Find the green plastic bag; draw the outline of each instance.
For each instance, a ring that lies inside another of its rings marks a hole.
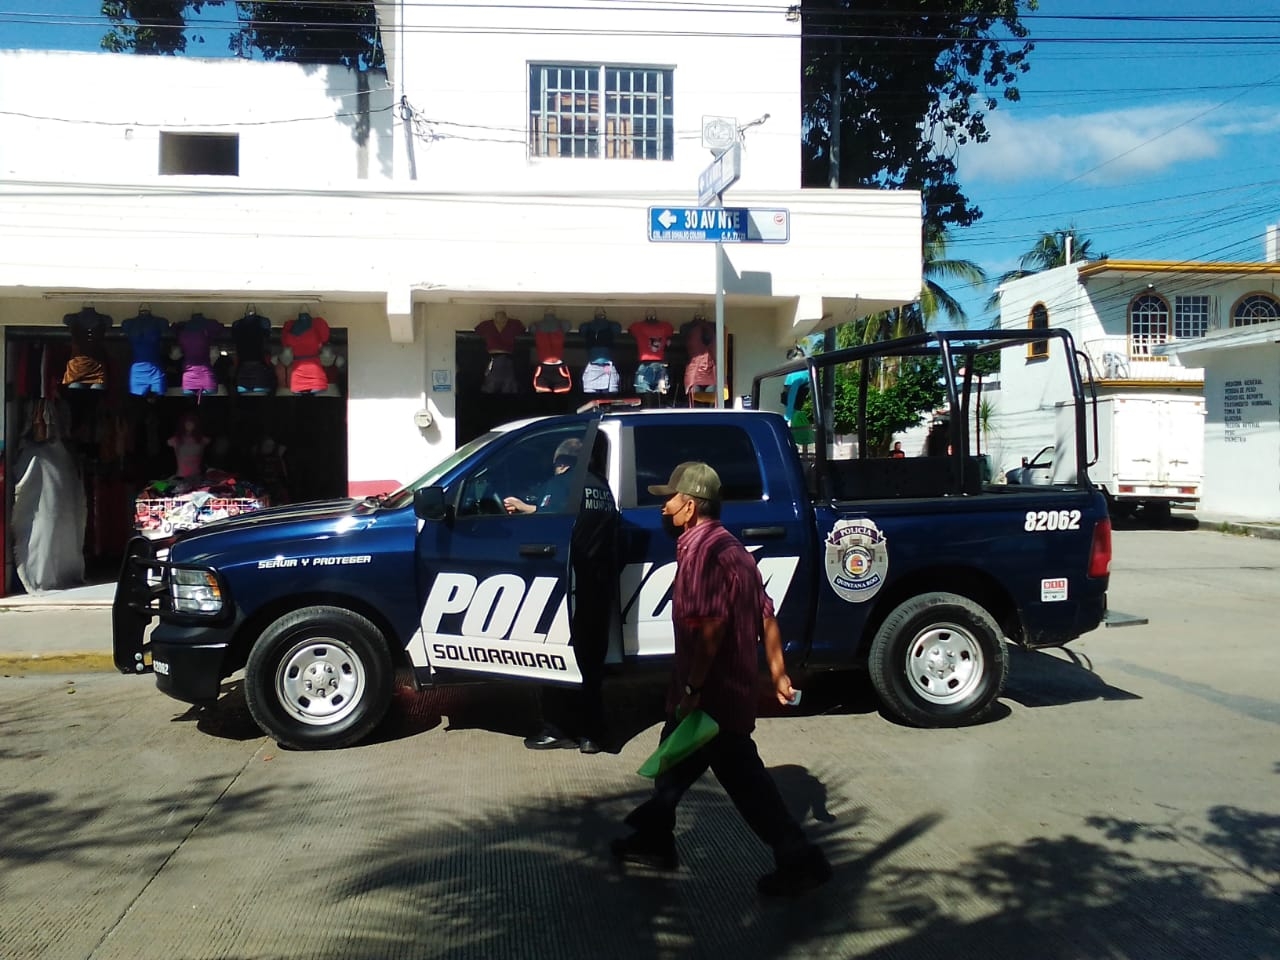
[[[638,770],[638,774],[645,777],[654,778],[668,770],[713,739],[719,732],[719,724],[701,709],[696,709],[689,713]]]

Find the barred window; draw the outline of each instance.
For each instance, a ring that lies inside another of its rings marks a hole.
[[[1145,294],[1135,299],[1130,305],[1129,318],[1129,349],[1131,358],[1158,359],[1152,353],[1152,346],[1165,343],[1169,338],[1169,310],[1167,302],[1160,296],[1153,294]]]
[[[574,157],[620,159],[672,160],[674,151],[673,71],[669,69],[604,65],[530,64],[530,113],[529,142],[531,157]]]
[[[1191,339],[1205,336],[1209,327],[1210,299],[1208,295],[1180,295],[1175,297],[1173,335],[1174,339]]]
[[[1240,299],[1234,307],[1232,313],[1232,326],[1236,327],[1269,322],[1280,319],[1280,305],[1274,297],[1264,293],[1254,293]]]

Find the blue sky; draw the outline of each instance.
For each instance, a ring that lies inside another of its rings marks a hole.
[[[1115,258],[1220,261],[1261,259],[1265,226],[1280,221],[1280,35],[1280,0],[1041,0],[1039,9],[1024,19],[1038,45],[1031,55],[1031,70],[1020,79],[1021,102],[1001,104],[988,118],[991,141],[959,148],[959,179],[968,196],[986,214],[976,225],[953,233],[948,254],[980,263],[992,278],[1011,268],[1041,233],[1073,224],[1092,241],[1094,252]],[[0,45],[94,50],[104,29],[99,0],[0,0]],[[200,56],[227,55],[224,31],[216,23],[234,16],[230,5],[210,11],[206,42],[188,48]],[[976,325],[984,325],[987,289],[954,288]]]
[[[993,277],[1010,269],[1041,233],[1075,224],[1092,242],[1092,252],[1120,259],[1243,261],[1262,259],[1264,227],[1280,221],[1280,166],[1275,159],[1280,137],[1280,4],[1272,0],[1041,0],[1040,9],[1026,20],[1037,42],[1029,71],[1020,82],[1021,102],[1002,105],[989,116],[990,142],[959,148],[959,181],[986,216],[952,237],[948,255],[976,261]],[[959,291],[972,317],[981,319],[985,291]],[[1165,22],[1068,19],[1099,15],[1162,17]],[[1265,18],[1270,23],[1247,23],[1229,17]],[[1213,17],[1215,21],[1176,21],[1177,17]]]

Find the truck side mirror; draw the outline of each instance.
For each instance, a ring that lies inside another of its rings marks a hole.
[[[438,521],[446,519],[448,515],[444,489],[438,486],[431,486],[418,489],[414,492],[414,511],[416,516],[425,521]]]

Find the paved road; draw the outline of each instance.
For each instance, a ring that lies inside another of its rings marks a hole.
[[[1007,698],[992,723],[960,731],[917,731],[879,716],[863,684],[809,681],[804,715],[762,720],[757,741],[792,806],[837,864],[831,885],[796,903],[762,903],[752,881],[770,865],[712,780],[696,788],[681,816],[681,871],[672,877],[614,867],[605,856],[606,843],[645,785],[633,772],[654,742],[657,692],[644,686],[615,690],[613,719],[630,738],[620,755],[532,754],[512,734],[530,719],[526,694],[510,687],[400,697],[390,722],[371,743],[335,753],[287,753],[257,734],[234,690],[215,711],[188,710],[156,693],[149,681],[101,673],[0,678],[0,958],[151,958],[611,957],[1132,958],[1280,958],[1280,705],[1273,651],[1280,544],[1197,531],[1134,531],[1118,534],[1112,606],[1150,616],[1150,626],[1096,632],[1063,652],[1016,655]]]

